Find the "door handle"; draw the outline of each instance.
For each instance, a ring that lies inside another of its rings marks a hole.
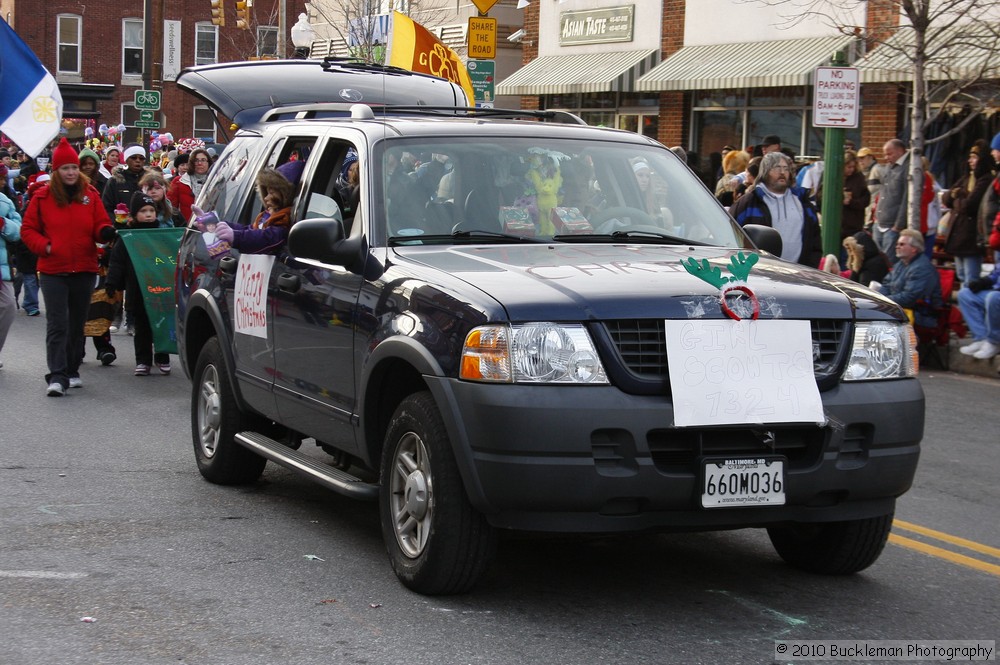
[[[287,273],[284,273],[279,276],[277,281],[279,289],[286,292],[293,293],[297,292],[300,288],[301,285],[300,276]]]
[[[228,274],[235,274],[238,268],[239,260],[231,256],[228,256],[221,259],[219,265],[221,271]]]

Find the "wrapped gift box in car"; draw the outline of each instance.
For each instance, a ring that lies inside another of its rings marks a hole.
[[[579,234],[588,234],[593,232],[592,226],[577,207],[555,207],[551,209],[551,220],[558,234],[572,235]]]
[[[499,214],[499,218],[504,232],[512,234],[531,237],[535,236],[536,230],[529,213],[526,209],[514,206],[501,206]]]

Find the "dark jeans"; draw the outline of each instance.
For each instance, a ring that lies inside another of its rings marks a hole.
[[[155,364],[169,364],[169,353],[153,353],[153,338],[151,325],[144,307],[140,304],[138,308],[127,310],[127,316],[129,321],[134,324],[134,348],[136,364],[152,365],[155,357]]]
[[[46,306],[46,351],[48,371],[45,377],[47,383],[58,382],[67,388],[69,378],[78,377],[84,340],[84,330],[96,277],[95,273],[74,273],[70,274],[40,274],[40,287]]]

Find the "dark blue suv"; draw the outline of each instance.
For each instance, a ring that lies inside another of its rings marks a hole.
[[[770,228],[738,226],[682,162],[660,144],[634,133],[589,127],[564,113],[467,110],[461,91],[438,79],[341,63],[278,64],[267,66],[311,73],[333,100],[271,99],[277,107],[247,114],[202,191],[198,205],[227,220],[249,225],[262,206],[252,182],[262,169],[304,159],[286,245],[266,254],[215,253],[213,238],[192,226],[184,235],[177,268],[177,335],[182,363],[192,382],[192,433],[198,467],[206,479],[221,484],[255,483],[270,459],[341,493],[378,501],[390,563],[403,584],[425,594],[459,593],[471,588],[491,563],[499,531],[596,533],[765,527],[780,556],[797,567],[828,574],[855,573],[876,561],[889,535],[896,499],[910,487],[917,465],[925,415],[913,331],[898,306],[856,283],[780,260],[780,235]],[[178,80],[211,103],[220,93],[209,68],[195,68]],[[238,107],[214,104],[231,118],[244,113]],[[273,91],[254,74],[253,89]],[[356,160],[357,178],[344,180]]]

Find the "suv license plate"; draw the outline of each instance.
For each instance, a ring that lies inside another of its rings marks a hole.
[[[784,459],[772,457],[753,457],[746,458],[708,459],[703,462],[703,481],[702,506],[706,508],[774,505],[785,505]]]

